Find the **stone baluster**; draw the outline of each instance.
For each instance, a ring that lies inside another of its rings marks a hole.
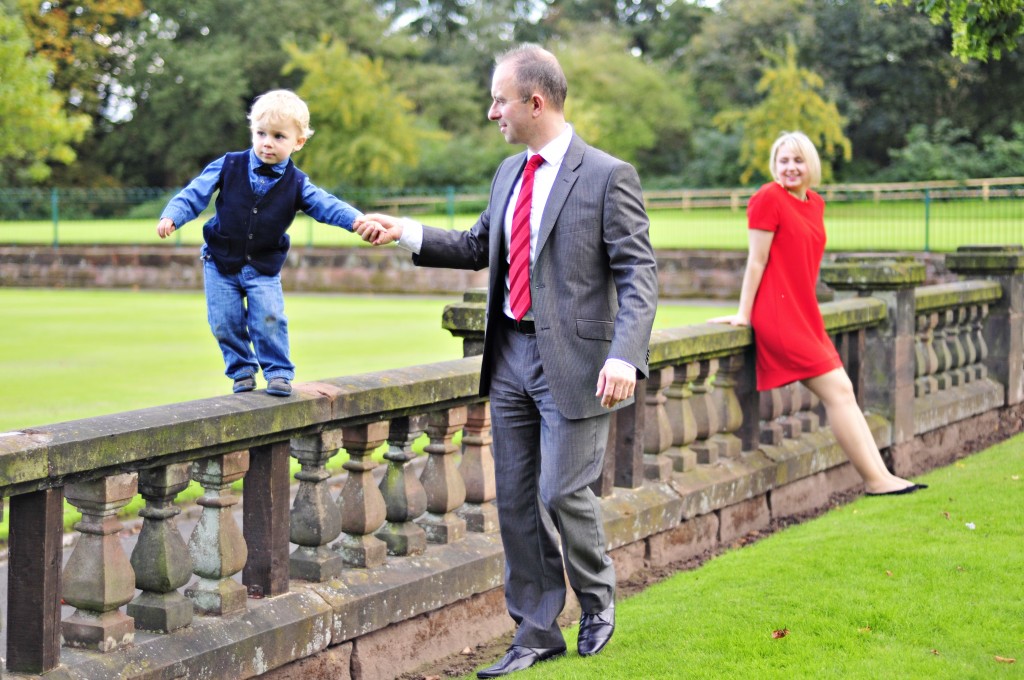
[[[744,446],[736,433],[744,423],[743,412],[736,392],[737,378],[744,365],[744,355],[734,354],[720,359],[715,384],[716,405],[719,413],[720,432],[712,436],[712,440],[719,449],[719,456],[735,458],[741,455]]]
[[[817,431],[821,424],[820,414],[816,410],[820,402],[817,396],[812,393],[806,386],[799,382],[794,384],[796,389],[796,397],[798,400],[798,405],[796,408],[795,417],[801,422],[801,428],[804,433],[812,433]]]
[[[453,511],[464,503],[466,496],[466,486],[455,464],[454,455],[458,450],[452,440],[455,433],[465,425],[467,418],[466,406],[461,406],[428,414],[426,431],[431,442],[424,448],[428,458],[421,477],[427,498],[427,512],[415,521],[426,531],[428,541],[443,544],[456,542],[465,536],[466,522]]]
[[[984,327],[984,321],[988,314],[988,304],[976,304],[970,306],[970,313],[971,335],[977,348],[978,360],[971,368],[973,372],[973,379],[980,380],[986,378],[988,374],[985,362],[988,356],[988,349],[983,329]]]
[[[951,373],[953,369],[953,354],[951,350],[952,321],[954,313],[950,308],[937,313],[936,323],[933,329],[933,345],[937,360],[935,377],[937,389],[941,391],[950,389],[954,385]]]
[[[426,547],[426,533],[413,521],[426,511],[426,494],[421,482],[409,465],[416,457],[412,443],[424,432],[426,415],[414,415],[392,419],[388,439],[389,449],[383,456],[388,462],[386,473],[379,486],[386,504],[386,522],[375,535],[386,543],[388,555],[415,555],[423,553]]]
[[[712,379],[718,369],[718,359],[706,359],[699,362],[698,373],[692,383],[692,396],[690,400],[697,430],[697,438],[690,448],[696,453],[698,464],[713,464],[717,462],[719,450],[717,446],[710,442],[710,438],[719,431],[718,410],[714,402]]]
[[[137,629],[166,633],[189,625],[193,618],[193,605],[177,590],[188,583],[193,567],[186,544],[177,527],[175,518],[181,511],[174,503],[174,498],[190,484],[189,462],[168,465],[141,471],[138,476],[139,491],[146,504],[139,512],[144,521],[130,560],[135,573],[135,587],[143,591],[127,606],[127,613],[134,618],[134,624]]]
[[[783,397],[778,388],[760,392],[759,396],[760,438],[760,443],[775,446],[780,445],[785,437],[781,420],[783,413]]]
[[[691,398],[693,394],[689,384],[699,375],[699,363],[692,362],[675,366],[671,385],[665,391],[666,402],[665,408],[672,431],[672,447],[666,455],[673,461],[673,469],[677,472],[684,472],[694,469],[697,463],[696,454],[690,449],[690,445],[697,437],[697,426],[694,416]]]
[[[467,418],[462,437],[462,459],[459,468],[466,490],[466,502],[455,512],[466,521],[468,530],[475,532],[492,532],[498,529],[497,509],[493,502],[496,496],[496,487],[492,443],[491,426],[489,402],[470,404],[467,408]]]
[[[198,578],[185,591],[185,596],[191,600],[196,611],[207,615],[223,615],[246,609],[247,589],[231,577],[243,570],[247,557],[247,547],[240,528],[235,520],[233,509],[239,499],[230,488],[231,484],[243,478],[249,467],[249,450],[243,450],[213,456],[192,462],[191,477],[203,487],[205,493],[196,502],[203,508],[199,521],[191,533],[188,545],[193,564],[193,572]]]
[[[948,371],[952,387],[957,387],[966,383],[967,379],[964,370],[968,363],[968,351],[963,342],[963,328],[968,315],[965,307],[961,306],[949,311],[949,325],[946,330],[946,335],[952,356],[951,361],[951,369]]]
[[[137,490],[137,477],[133,472],[66,486],[67,501],[81,511],[83,517],[74,527],[81,535],[63,571],[63,600],[77,610],[62,622],[61,632],[65,645],[107,652],[132,642],[135,634],[134,620],[118,609],[132,600],[135,589],[135,573],[118,535],[123,526],[116,515],[134,496]]]
[[[1003,294],[984,317],[982,332],[985,349],[984,363],[987,371],[1005,387],[1005,405],[1010,406],[1024,402],[1024,245],[993,245],[989,246],[962,246],[945,257],[949,269],[961,275],[988,279],[999,283]]]
[[[934,343],[934,330],[938,322],[938,313],[917,314],[917,331],[916,338],[921,351],[921,365],[915,383],[915,396],[923,396],[936,393],[938,389],[938,384],[935,376],[937,372],[939,362]]]
[[[643,444],[645,471],[645,478],[660,481],[668,481],[674,466],[673,460],[668,454],[673,438],[672,427],[666,407],[667,398],[664,393],[673,382],[674,372],[673,366],[651,369],[643,394],[638,394],[636,398],[644,400],[645,415],[644,419]]]
[[[344,567],[341,556],[327,547],[342,532],[342,517],[340,507],[331,496],[329,480],[331,475],[326,468],[328,462],[342,446],[342,430],[330,430],[308,436],[291,439],[291,454],[300,463],[301,468],[295,475],[298,485],[290,513],[290,541],[297,546],[289,558],[289,574],[291,578],[317,582],[322,582],[338,576]]]
[[[797,416],[801,407],[800,384],[795,382],[784,386],[777,388],[782,404],[782,415],[779,420],[784,436],[790,439],[797,439],[804,433],[804,422]]]
[[[344,445],[349,457],[342,467],[349,473],[338,499],[342,520],[342,538],[333,546],[348,567],[376,567],[385,563],[387,552],[387,544],[373,534],[383,525],[387,515],[385,500],[373,477],[372,471],[378,464],[369,457],[388,437],[389,422],[384,421],[342,428]]]

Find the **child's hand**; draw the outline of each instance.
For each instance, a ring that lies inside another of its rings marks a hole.
[[[385,245],[400,240],[402,233],[402,228],[398,220],[389,216],[377,214],[363,215],[357,218],[352,230],[367,242],[375,246]]]
[[[176,227],[172,220],[169,218],[165,217],[161,218],[157,226],[157,232],[160,238],[165,238],[175,231]]]

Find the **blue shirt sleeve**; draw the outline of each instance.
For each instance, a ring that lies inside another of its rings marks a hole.
[[[170,200],[160,216],[171,219],[177,229],[198,216],[201,212],[207,208],[218,184],[224,161],[223,156],[212,162],[180,192]]]
[[[354,220],[363,214],[354,207],[313,184],[307,176],[302,189],[303,212],[313,219],[322,223],[341,227],[352,232]]]

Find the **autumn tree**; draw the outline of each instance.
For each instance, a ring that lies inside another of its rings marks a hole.
[[[0,175],[4,183],[42,182],[51,175],[50,163],[70,164],[77,158],[72,145],[82,139],[91,123],[86,116],[69,114],[65,111],[63,98],[48,83],[54,67],[48,60],[32,53],[32,46],[21,19],[0,3],[0,158],[5,166]]]
[[[821,94],[824,84],[820,75],[798,65],[796,44],[789,38],[781,54],[767,50],[762,53],[771,64],[764,72],[755,90],[764,96],[760,102],[749,109],[724,111],[715,116],[715,122],[725,131],[739,126],[743,131],[740,151],[741,181],[746,183],[756,174],[767,176],[766,164],[772,144],[781,132],[801,130],[817,145],[821,157],[823,181],[830,179],[832,172],[831,160],[838,154],[847,159],[851,157],[851,144],[843,132],[844,121],[834,102],[826,101]]]

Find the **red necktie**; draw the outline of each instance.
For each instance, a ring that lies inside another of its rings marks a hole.
[[[510,241],[510,304],[513,315],[517,321],[523,318],[531,306],[530,281],[530,246],[531,234],[530,217],[535,170],[545,161],[539,154],[535,154],[528,162],[523,172],[522,184],[513,213]]]

